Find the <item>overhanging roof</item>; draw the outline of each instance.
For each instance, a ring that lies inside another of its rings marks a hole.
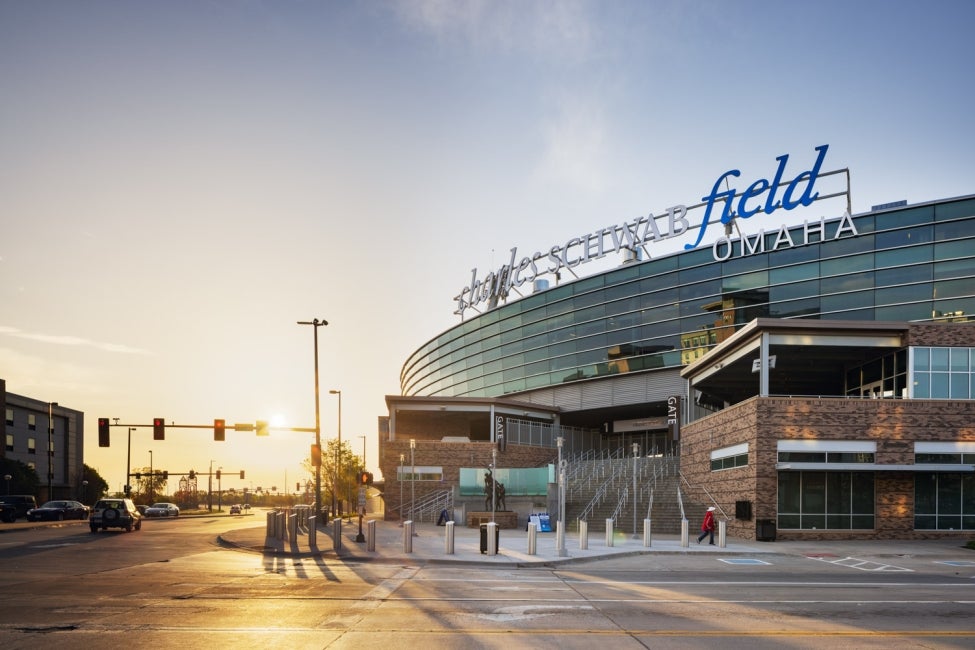
[[[736,403],[760,394],[761,374],[753,369],[755,360],[760,358],[763,344],[767,344],[769,357],[775,357],[775,367],[769,369],[769,395],[844,395],[845,370],[904,347],[909,324],[905,322],[863,321],[834,321],[760,318],[752,321],[681,372],[693,388],[724,402]]]

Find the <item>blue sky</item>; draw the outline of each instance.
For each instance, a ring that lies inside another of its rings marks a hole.
[[[850,168],[854,213],[894,200],[922,201],[975,193],[972,61],[975,2],[674,2],[510,2],[4,1],[0,2],[0,224],[0,373],[9,391],[71,406],[86,412],[86,459],[116,487],[124,474],[124,432],[109,450],[97,448],[96,417],[148,424],[156,415],[181,424],[282,418],[291,426],[314,425],[312,332],[295,321],[322,317],[331,323],[319,331],[323,427],[326,438],[336,435],[337,401],[327,390],[342,389],[342,435],[376,467],[376,418],[385,413],[384,395],[398,393],[401,363],[425,341],[458,322],[452,300],[476,266],[481,272],[504,263],[511,246],[530,252],[679,203],[697,204],[722,172],[740,168],[744,182],[773,175],[776,157],[788,152],[799,165],[812,164],[815,146],[830,144],[827,169]],[[311,439],[300,433],[269,442],[231,431],[221,447],[204,432],[179,432],[153,444],[147,430],[133,437],[133,465],[154,463],[175,472],[208,465],[247,470],[251,487],[293,482]]]

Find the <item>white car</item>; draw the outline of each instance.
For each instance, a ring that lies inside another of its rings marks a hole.
[[[179,517],[179,509],[176,505],[171,503],[160,502],[152,505],[146,508],[145,515],[147,517]]]

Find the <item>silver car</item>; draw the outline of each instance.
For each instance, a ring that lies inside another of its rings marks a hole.
[[[145,509],[145,517],[179,517],[179,508],[175,504],[163,502],[157,502]]]

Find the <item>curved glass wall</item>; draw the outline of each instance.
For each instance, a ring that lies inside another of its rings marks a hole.
[[[492,397],[611,375],[682,366],[695,360],[756,317],[910,321],[975,319],[975,198],[968,198],[852,217],[859,236],[772,251],[778,232],[765,233],[765,252],[715,262],[710,248],[629,264],[519,299],[459,324],[426,343],[403,364],[400,380],[403,395]],[[803,242],[802,226],[790,231],[794,242]]]

